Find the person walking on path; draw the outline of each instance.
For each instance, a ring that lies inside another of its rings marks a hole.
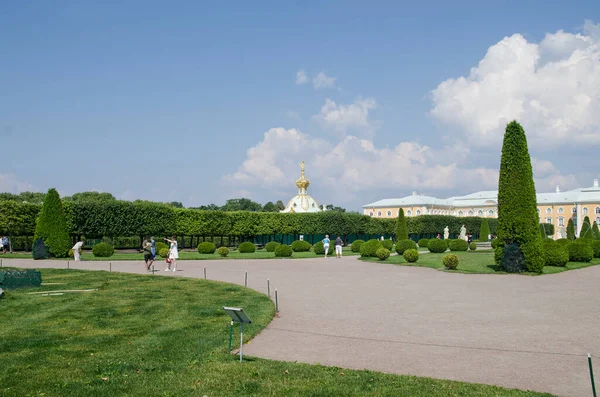
[[[164,271],[168,271],[172,270],[174,272],[178,271],[177,270],[177,266],[176,261],[178,258],[178,253],[177,242],[174,236],[172,236],[171,239],[164,238],[164,240],[170,243],[170,247],[168,257],[170,261],[169,263],[168,261],[168,268]]]
[[[325,258],[327,258],[329,248],[330,244],[329,234],[328,236],[327,234],[323,240],[322,240],[325,253]]]
[[[83,245],[84,244],[83,241],[78,241],[72,248],[75,262],[76,261],[80,261],[80,252]]]
[[[151,237],[150,244],[151,242],[151,252],[153,256],[153,261],[156,257],[156,242],[154,238],[155,237]]]
[[[145,265],[146,265],[146,270],[149,271],[154,261],[154,256],[152,252],[152,246],[150,241],[148,240],[144,240],[143,245],[143,249]]]
[[[343,242],[340,236],[341,235],[338,235],[335,241],[335,247],[336,257],[338,258],[342,258],[342,250]]]

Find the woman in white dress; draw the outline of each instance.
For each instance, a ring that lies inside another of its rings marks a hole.
[[[168,268],[164,271],[168,271],[172,270],[174,272],[178,271],[177,270],[177,266],[176,261],[178,258],[178,250],[177,241],[173,235],[170,239],[164,238],[164,240],[170,243],[170,247],[168,257],[170,261],[168,264]]]

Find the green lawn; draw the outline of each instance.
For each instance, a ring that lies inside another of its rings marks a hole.
[[[229,255],[225,258],[221,257],[216,251],[214,254],[201,254],[196,251],[179,251],[179,260],[208,260],[231,259],[274,259],[276,258],[273,252],[268,252],[264,250],[258,250],[254,253],[241,253],[237,251],[230,251]],[[143,261],[143,253],[126,253],[116,252],[113,256],[106,258],[100,258],[96,257],[89,251],[85,251],[82,255],[82,260],[87,261],[111,261],[130,260]],[[32,258],[31,252],[16,252],[14,253],[0,254],[0,258],[15,259],[21,258],[28,259]],[[291,258],[314,258],[318,257],[313,251],[307,252],[294,252]],[[349,248],[343,249],[343,255],[358,255],[358,253],[353,253]],[[164,260],[157,256],[157,261]]]
[[[449,251],[441,254],[437,253],[425,253],[420,252],[419,260],[415,263],[409,263],[400,255],[394,253],[386,260],[382,263],[389,263],[398,265],[427,267],[442,270],[446,270],[442,263],[442,257],[449,253],[456,254],[459,258],[459,264],[457,269],[452,272],[473,273],[495,273],[506,274],[494,263],[494,254],[492,250],[482,250],[480,251],[452,252]],[[569,262],[565,267],[545,266],[543,270],[543,274],[552,274],[570,270],[583,268],[600,264],[600,259],[595,258],[589,263]],[[379,262],[378,258],[365,258],[361,260]],[[537,275],[537,273],[521,273],[528,275]]]
[[[379,373],[250,358],[241,364],[227,352],[229,317],[220,309],[224,305],[244,307],[254,322],[246,330],[247,341],[268,325],[274,314],[273,303],[265,296],[243,287],[205,280],[69,270],[43,270],[43,283],[62,283],[33,290],[85,289],[96,288],[95,292],[66,294],[59,296],[40,296],[27,294],[30,290],[9,291],[1,301],[0,320],[0,395],[5,396],[206,396],[406,396],[419,397],[474,396],[547,397],[551,394],[511,390],[490,386]]]

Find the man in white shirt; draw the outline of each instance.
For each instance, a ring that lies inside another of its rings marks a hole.
[[[76,261],[80,261],[80,251],[83,245],[83,241],[78,241],[72,248],[72,249],[74,256],[74,260]]]

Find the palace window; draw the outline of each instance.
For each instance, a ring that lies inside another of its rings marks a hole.
[[[547,208],[546,210],[546,214],[551,214],[552,211],[551,208]]]
[[[573,207],[572,209],[572,213],[576,213],[577,211],[576,207]]]
[[[558,220],[558,226],[560,227],[564,227],[564,219],[563,217],[559,217]]]
[[[558,210],[559,215],[560,214],[563,214],[564,212],[564,210],[561,206]]]
[[[600,217],[598,217],[596,218],[596,222],[600,227]]]
[[[463,211],[459,211],[458,214],[459,216],[463,216]]]
[[[548,217],[546,219],[546,223],[548,224],[552,224],[552,218]]]
[[[494,214],[494,210],[489,210],[488,213],[489,216],[493,216]]]
[[[473,211],[471,210],[469,210],[468,213],[469,216],[473,216]]]
[[[381,211],[378,211],[377,216],[380,217],[381,215]]]
[[[417,210],[416,213],[417,216],[421,215],[421,211],[419,210]]]
[[[391,211],[387,211],[387,216],[392,216],[392,212]]]
[[[483,211],[482,210],[478,210],[478,216],[483,216]]]
[[[595,210],[595,214],[600,214],[600,207],[596,207]]]
[[[410,210],[407,211],[407,216],[411,216],[412,215],[412,211]]]
[[[588,209],[589,208],[585,207],[583,209],[583,215],[588,215]]]
[[[369,216],[372,217],[373,217],[373,212],[369,212]]]

